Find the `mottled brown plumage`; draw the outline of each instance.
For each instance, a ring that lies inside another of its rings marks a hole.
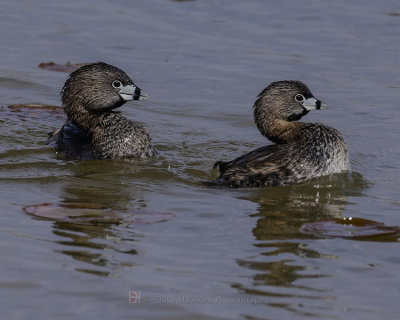
[[[69,159],[111,159],[134,158],[147,158],[154,155],[155,151],[148,133],[142,125],[126,118],[120,113],[112,110],[123,105],[126,101],[143,99],[147,97],[123,71],[113,66],[101,62],[84,66],[71,73],[62,90],[62,104],[68,119],[61,129],[49,138],[49,143],[54,143],[57,151]]]
[[[341,172],[349,169],[349,165],[347,148],[343,137],[336,129],[317,123],[294,122],[305,115],[311,110],[328,108],[325,104],[315,98],[306,85],[298,81],[280,81],[272,83],[259,94],[254,106],[254,116],[255,122],[260,132],[275,144],[259,148],[236,159],[228,162],[219,161],[213,166],[219,168],[220,176],[217,181],[218,184],[235,187],[280,186],[299,183],[315,177]]]

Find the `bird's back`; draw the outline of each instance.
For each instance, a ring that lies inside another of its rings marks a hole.
[[[152,145],[150,137],[146,129],[140,124],[124,117],[119,113],[111,113],[102,115],[94,129],[90,134],[81,129],[69,120],[66,121],[61,129],[57,132],[51,133],[47,143],[55,146],[57,152],[67,159],[77,159],[81,160],[102,159],[143,158],[151,157],[155,155],[155,150]]]
[[[68,120],[64,124],[61,129],[55,132],[49,133],[49,137],[46,143],[54,146],[58,154],[62,155],[66,159],[73,159],[86,160],[95,159],[95,157],[90,139],[86,132],[82,130],[71,122],[72,121]]]
[[[230,162],[217,162],[214,166],[219,168],[220,172],[220,176],[216,183],[236,187],[279,186],[294,184],[319,176],[340,172],[348,169],[348,157],[345,143],[340,133],[333,128],[319,124],[303,124],[303,137],[299,140],[284,144],[275,144],[259,148],[244,155]]]

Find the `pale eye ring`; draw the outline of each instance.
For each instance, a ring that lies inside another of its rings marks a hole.
[[[305,101],[305,97],[301,94],[296,94],[295,99],[297,102],[301,102]]]
[[[119,88],[123,85],[122,84],[119,80],[116,80],[112,82],[112,86],[115,88]]]

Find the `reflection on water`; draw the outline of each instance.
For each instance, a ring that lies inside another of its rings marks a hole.
[[[96,203],[108,207],[118,209],[128,208],[128,203],[131,208],[146,208],[146,201],[141,198],[141,189],[131,188],[128,183],[129,177],[133,175],[135,170],[140,170],[134,162],[132,163],[120,161],[104,160],[94,161],[74,162],[69,168],[70,174],[63,185],[63,192],[61,195],[64,203]]]
[[[93,267],[75,268],[79,271],[101,276],[107,276],[117,271],[123,266],[133,266],[132,259],[127,257],[124,262],[119,255],[118,259],[113,258],[116,252],[132,255],[138,254],[135,248],[135,241],[139,240],[132,227],[128,229],[113,227],[113,223],[86,225],[60,221],[53,224],[53,233],[63,239],[56,242],[66,246],[65,250],[58,251],[69,256],[76,260],[86,262]],[[138,197],[133,188],[127,187],[124,183],[124,167],[110,161],[98,161],[96,168],[83,161],[70,166],[71,176],[64,182],[62,196],[63,202],[67,204],[80,203],[93,203],[115,209],[122,209],[127,208],[129,204],[138,209],[146,208],[146,201]],[[106,169],[114,171],[113,175],[106,175],[102,174]],[[121,236],[128,231],[129,237]],[[122,233],[117,233],[116,229]]]
[[[72,258],[89,264],[93,267],[81,268],[76,268],[77,271],[89,273],[102,276],[107,276],[123,267],[130,267],[134,266],[132,259],[127,257],[125,261],[117,260],[113,259],[112,251],[130,255],[138,254],[134,247],[134,243],[140,239],[135,233],[131,231],[128,238],[123,238],[118,234],[112,230],[111,226],[91,225],[80,225],[69,222],[56,222],[53,226],[53,233],[57,236],[65,239],[56,241],[69,249],[57,251],[72,257]],[[112,244],[114,241],[117,245],[115,246]],[[71,248],[76,247],[76,249]]]
[[[317,179],[305,184],[279,188],[269,188],[259,189],[246,199],[259,203],[258,213],[252,216],[258,217],[257,224],[253,231],[253,233],[257,240],[294,239],[309,238],[299,231],[301,225],[305,222],[324,220],[341,217],[347,202],[348,196],[358,194],[369,184],[359,174],[353,173],[352,175],[344,174],[340,174]]]
[[[300,227],[306,222],[325,220],[341,217],[348,203],[348,197],[360,194],[369,184],[359,173],[340,174],[316,179],[304,184],[279,188],[261,188],[250,194],[246,199],[256,202],[258,206],[257,213],[252,216],[257,218],[256,226],[252,230],[255,240],[254,246],[261,249],[259,256],[252,259],[241,259],[237,260],[238,265],[253,271],[252,282],[251,286],[235,286],[240,290],[249,294],[256,294],[265,296],[270,298],[270,306],[282,308],[300,315],[316,316],[316,313],[305,312],[299,305],[294,304],[292,298],[300,299],[327,300],[333,299],[327,290],[318,289],[312,286],[312,282],[308,281],[309,285],[297,284],[304,279],[316,279],[332,276],[311,268],[305,263],[307,258],[316,259],[337,259],[335,255],[327,254],[308,248],[307,244],[300,240],[314,237],[300,232]]]
[[[102,276],[107,276],[123,267],[134,267],[131,257],[123,258],[113,258],[116,253],[136,255],[135,242],[141,238],[134,232],[135,214],[140,214],[138,223],[154,223],[171,219],[172,214],[149,212],[143,211],[147,205],[147,201],[143,197],[143,189],[133,187],[129,182],[133,175],[137,178],[145,174],[141,173],[147,162],[129,161],[96,160],[94,161],[76,161],[68,168],[70,172],[63,185],[62,196],[64,204],[85,204],[105,207],[103,216],[108,214],[110,218],[106,217],[104,221],[97,222],[96,216],[83,225],[69,221],[57,221],[54,225],[54,234],[60,237],[70,239],[56,241],[60,244],[66,245],[69,249],[59,251],[77,260],[92,264],[93,268],[78,268],[75,270]],[[76,251],[69,247],[77,247]],[[118,210],[115,214],[112,210]],[[121,220],[117,220],[119,214]],[[76,205],[78,210],[80,205]],[[127,210],[124,214],[123,210]]]

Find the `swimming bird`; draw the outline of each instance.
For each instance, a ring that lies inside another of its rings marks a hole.
[[[121,113],[114,110],[128,101],[147,99],[147,95],[137,86],[125,72],[114,66],[101,62],[83,66],[70,74],[61,92],[62,105],[68,118],[60,130],[50,135],[48,143],[55,145],[56,151],[68,159],[114,159],[133,158],[140,159],[152,157],[156,152],[147,130],[139,123],[126,118]]]
[[[349,169],[348,151],[343,137],[339,131],[331,127],[318,123],[296,122],[312,110],[318,110],[327,109],[327,105],[315,98],[308,87],[300,81],[278,81],[270,84],[259,94],[253,108],[255,122],[261,134],[274,143],[257,149],[228,162],[219,161],[214,164],[214,168],[218,168],[221,174],[215,183],[226,186],[237,187],[281,186],[301,183],[312,178],[341,172]]]

